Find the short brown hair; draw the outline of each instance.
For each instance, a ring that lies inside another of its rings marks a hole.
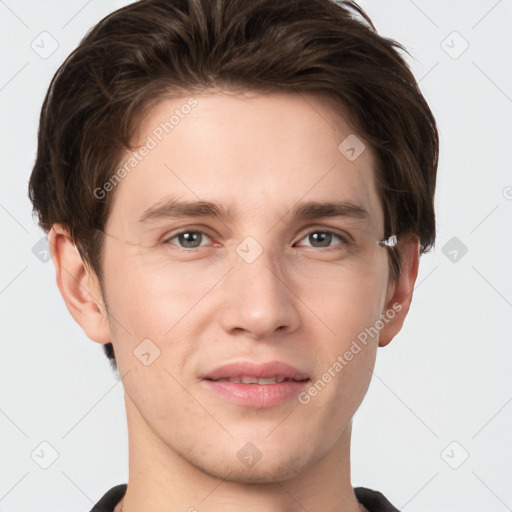
[[[98,201],[93,192],[111,177],[126,150],[131,150],[138,122],[151,106],[163,98],[187,95],[214,87],[260,91],[283,91],[317,93],[343,106],[361,135],[374,149],[376,157],[376,181],[385,216],[385,236],[413,234],[418,237],[422,254],[431,249],[435,239],[434,197],[439,145],[436,123],[412,73],[398,50],[406,51],[403,45],[379,35],[367,14],[355,2],[328,0],[148,0],[137,2],[111,13],[90,30],[57,71],[51,82],[41,110],[37,154],[29,185],[29,195],[41,226],[47,233],[54,223],[61,223],[67,227],[82,256],[102,282],[101,258],[104,226],[108,217],[113,193]],[[389,249],[390,279],[396,279],[400,273],[400,251]],[[107,356],[114,358],[112,344],[105,345]]]

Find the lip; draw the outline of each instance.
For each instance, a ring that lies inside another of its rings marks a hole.
[[[207,373],[202,376],[202,385],[222,398],[239,406],[255,408],[264,408],[276,406],[295,397],[310,381],[307,375],[295,367],[286,363],[277,361],[259,363],[240,361],[222,365]],[[276,377],[286,378],[286,381],[267,384],[247,384],[227,381],[218,379],[241,378],[244,377],[251,377],[260,379]]]
[[[308,378],[307,375],[295,367],[286,363],[278,361],[273,361],[260,363],[256,363],[249,361],[238,361],[222,365],[212,370],[201,376],[202,379],[217,380],[221,379],[246,377],[263,378],[269,378],[281,376],[287,379],[300,381]]]

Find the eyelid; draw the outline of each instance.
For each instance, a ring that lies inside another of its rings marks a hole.
[[[311,230],[310,232],[306,233],[306,235],[298,240],[294,245],[295,246],[309,250],[321,251],[323,252],[333,250],[338,250],[341,248],[347,248],[352,244],[349,240],[344,238],[343,236],[333,231],[325,230]],[[312,233],[316,232],[328,233],[336,237],[338,237],[339,241],[338,243],[335,239],[331,239],[335,244],[321,247],[316,247],[310,243],[308,244],[300,244],[301,241],[308,237]]]
[[[213,240],[212,235],[208,234],[207,230],[205,230],[205,227],[192,226],[188,226],[185,228],[179,229],[166,234],[161,238],[160,243],[170,243],[170,240],[184,233],[197,232],[207,237],[211,240]],[[198,246],[200,247],[189,249],[191,248],[185,249],[191,251],[189,250],[197,249],[204,246]],[[176,244],[171,244],[177,246],[178,248],[182,248]]]
[[[214,233],[211,227],[198,224],[193,224],[185,226],[166,230],[165,234],[160,238],[161,243],[165,241],[175,237],[184,233],[189,233],[193,231],[196,232],[202,233],[206,235],[212,239],[213,235],[209,233]]]
[[[353,237],[347,231],[332,227],[326,226],[312,225],[314,226],[309,226],[300,232],[303,234],[299,236],[298,241],[302,240],[304,237],[314,232],[323,232],[333,234],[341,238],[347,243],[353,243],[354,241]]]
[[[300,235],[297,238],[295,243],[299,242],[312,233],[319,232],[329,233],[339,237],[343,243],[349,244],[354,243],[353,237],[346,231],[328,226],[313,225],[307,227],[302,230]],[[196,226],[192,225],[177,230],[163,236],[160,243],[170,243],[170,240],[182,234],[192,232],[198,232],[207,237],[213,242],[213,236],[208,233],[209,228],[202,226]],[[195,248],[182,248],[190,251],[204,246],[202,245]],[[176,244],[172,244],[180,248],[180,246]],[[319,249],[314,247],[313,247],[315,249]],[[328,249],[329,247],[324,248]]]

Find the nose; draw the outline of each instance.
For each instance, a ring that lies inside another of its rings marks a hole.
[[[295,295],[279,263],[269,251],[263,251],[256,260],[249,262],[238,256],[234,263],[234,267],[222,282],[222,305],[219,312],[221,325],[225,331],[231,334],[242,333],[254,339],[269,339],[277,330],[283,333],[290,333],[296,330],[300,324],[300,315],[297,307],[301,300]]]

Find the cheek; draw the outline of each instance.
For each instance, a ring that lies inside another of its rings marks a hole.
[[[187,315],[194,306],[215,283],[218,272],[214,271],[208,272],[200,271],[195,264],[179,264],[171,262],[162,257],[153,257],[143,254],[117,254],[114,249],[105,256],[105,286],[110,312],[117,322],[135,337],[162,337]]]
[[[316,374],[318,395],[322,394],[322,398],[315,400],[315,406],[325,406],[325,401],[332,401],[346,404],[339,411],[349,411],[358,406],[368,387],[374,365],[379,336],[378,324],[384,303],[386,290],[385,281],[375,276],[361,274],[314,291],[302,289],[301,296],[306,298],[308,309],[315,315],[307,314],[312,319],[308,323],[309,336],[315,346]],[[321,392],[325,387],[331,390],[325,393]],[[307,350],[311,350],[311,342]]]
[[[331,342],[327,344],[335,348],[342,349],[344,344],[357,337],[359,333],[372,326],[378,320],[384,306],[386,293],[386,282],[381,276],[387,276],[375,268],[373,272],[356,271],[346,273],[339,277],[313,281],[296,280],[293,290],[310,312],[303,318],[311,317],[316,319],[316,324],[323,325],[327,339]]]
[[[310,386],[300,398],[313,416],[324,418],[331,426],[333,432],[350,419],[361,403],[369,387],[375,362],[378,340],[378,331],[372,330],[379,318],[381,302],[376,294],[380,290],[369,283],[363,283],[358,287],[335,293],[331,291],[329,295],[318,296],[311,304],[311,308],[317,308],[322,324],[311,330],[311,338],[314,338],[315,347],[309,346],[309,350],[314,349],[316,361],[316,372]],[[319,336],[321,330],[325,335]]]

